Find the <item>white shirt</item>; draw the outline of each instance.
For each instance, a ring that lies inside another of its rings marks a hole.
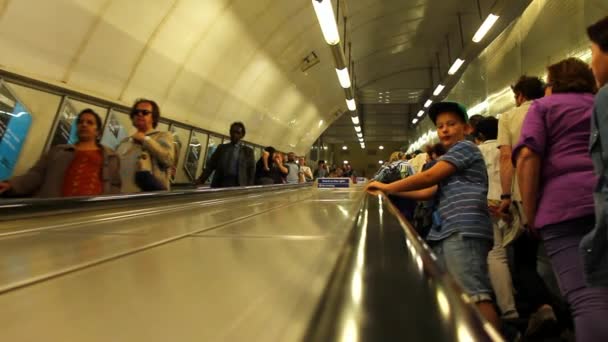
[[[487,199],[492,200],[499,200],[502,193],[500,178],[500,152],[497,144],[497,140],[487,140],[478,146],[484,158],[488,175],[488,190]]]
[[[498,128],[497,147],[504,146],[511,146],[512,149],[518,142],[521,134],[522,126],[532,101],[528,101],[523,103],[519,106],[503,114],[500,118]],[[512,193],[512,199],[516,201],[521,201],[520,191],[516,175],[516,170],[514,170],[511,193]]]

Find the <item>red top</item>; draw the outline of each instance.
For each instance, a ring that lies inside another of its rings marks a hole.
[[[101,173],[103,162],[102,150],[79,151],[77,150],[73,159],[64,176],[62,193],[64,197],[75,196],[88,196],[101,195],[103,191],[102,177]]]

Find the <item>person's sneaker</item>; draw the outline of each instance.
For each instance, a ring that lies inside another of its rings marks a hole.
[[[543,305],[534,313],[530,317],[528,325],[525,334],[526,337],[542,335],[550,333],[553,333],[557,325],[557,319],[553,310],[549,305]]]

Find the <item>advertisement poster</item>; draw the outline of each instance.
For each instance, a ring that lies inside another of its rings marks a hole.
[[[31,125],[32,119],[31,115],[20,101],[15,97],[4,83],[0,83],[0,180],[9,179],[12,174],[28,132]]]
[[[201,144],[199,140],[196,136],[196,133],[193,133],[188,149],[185,162],[184,164],[184,168],[190,180],[193,181],[196,179],[196,174],[202,149]]]
[[[66,98],[62,106],[51,144],[51,147],[62,144],[74,144],[77,140],[77,127],[76,118],[78,113],[73,105],[70,100]]]
[[[128,136],[128,132],[125,128],[120,122],[119,115],[126,116],[126,114],[118,113],[113,110],[110,111],[106,126],[103,133],[101,141],[102,144],[112,149],[116,149],[120,142]]]

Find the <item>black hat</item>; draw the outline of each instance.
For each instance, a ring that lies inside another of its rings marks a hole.
[[[437,117],[440,113],[451,112],[460,115],[466,124],[468,121],[468,115],[465,107],[458,103],[454,102],[438,102],[431,105],[428,112],[431,119],[435,124]]]

